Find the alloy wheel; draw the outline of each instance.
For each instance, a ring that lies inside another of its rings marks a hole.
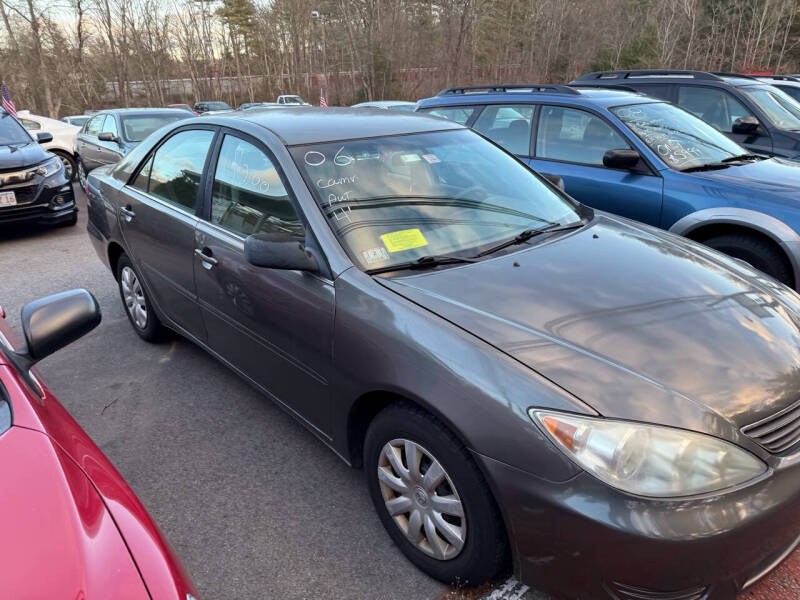
[[[148,316],[146,302],[143,290],[136,274],[130,267],[124,266],[121,272],[120,283],[123,297],[126,308],[134,324],[140,329],[146,329]]]
[[[67,157],[63,155],[58,155],[63,165],[66,177],[68,181],[72,181],[73,176],[74,174],[72,161]]]
[[[449,475],[434,456],[419,444],[406,439],[393,439],[384,445],[380,453],[378,463],[378,480],[386,509],[409,542],[425,554],[438,560],[449,560],[457,557],[464,547],[467,531],[466,519],[461,499]]]
[[[79,181],[81,188],[86,193],[88,189],[87,175],[84,167],[81,161],[78,161],[78,175]]]

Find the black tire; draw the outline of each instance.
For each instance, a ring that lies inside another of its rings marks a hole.
[[[88,193],[87,180],[88,174],[82,161],[79,156],[77,159],[77,176],[79,183],[80,187],[84,193]]]
[[[126,301],[123,279],[125,269],[130,269],[135,276],[136,280],[141,282],[141,278],[133,265],[125,253],[120,255],[117,264],[117,278],[120,295],[126,315],[134,330],[142,339],[151,343],[156,343],[164,340],[167,336],[167,330],[161,322],[141,283],[139,283],[139,288],[141,292],[141,296],[146,312],[146,318],[143,324],[137,323]]]
[[[410,561],[431,577],[450,585],[472,586],[479,585],[492,578],[507,566],[509,554],[507,538],[502,518],[489,488],[480,471],[465,447],[455,435],[440,421],[420,408],[409,404],[400,403],[389,406],[374,418],[365,437],[364,462],[370,495],[376,510],[389,535]],[[431,454],[444,468],[462,504],[466,523],[466,534],[463,547],[457,555],[448,559],[438,559],[425,553],[410,541],[387,510],[378,476],[382,450],[387,443],[397,439],[411,440]]]
[[[771,242],[756,235],[745,233],[734,233],[713,237],[704,241],[707,246],[733,257],[744,261],[759,270],[786,285],[794,285],[794,280],[791,265],[783,252]]]
[[[51,152],[60,158],[64,164],[65,170],[69,170],[66,174],[69,181],[75,181],[78,175],[77,170],[77,163],[75,158],[66,152],[58,150],[52,150]]]

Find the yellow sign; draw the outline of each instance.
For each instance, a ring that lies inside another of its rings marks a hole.
[[[428,243],[420,230],[416,228],[412,229],[402,230],[380,235],[381,239],[389,252],[399,252],[427,245]]]

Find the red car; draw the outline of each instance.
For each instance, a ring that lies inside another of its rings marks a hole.
[[[2,596],[6,598],[88,598],[192,600],[195,593],[191,582],[148,513],[116,469],[44,385],[33,364],[88,332],[99,324],[101,317],[96,299],[84,290],[73,290],[31,302],[22,309],[23,344],[14,336],[0,307],[0,562],[3,566]]]

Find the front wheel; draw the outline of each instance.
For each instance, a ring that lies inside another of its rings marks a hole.
[[[410,561],[430,576],[451,585],[478,585],[495,576],[507,564],[508,548],[502,520],[492,495],[481,473],[466,448],[439,420],[412,405],[396,404],[385,409],[372,421],[365,440],[364,461],[370,495],[381,520],[389,535]]]
[[[74,181],[77,176],[77,164],[75,158],[65,152],[53,150],[52,152],[61,160],[65,171],[65,175],[69,181]]]
[[[82,161],[79,156],[77,159],[77,166],[78,178],[80,186],[83,191],[88,194],[88,174]]]
[[[118,258],[117,271],[117,277],[120,294],[128,318],[136,333],[143,339],[149,342],[158,342],[164,339],[166,330],[158,318],[142,284],[140,277],[125,253]]]
[[[704,244],[723,253],[746,262],[756,269],[787,285],[793,285],[793,278],[791,265],[781,250],[772,243],[755,235],[743,233],[721,235],[705,240]]]

